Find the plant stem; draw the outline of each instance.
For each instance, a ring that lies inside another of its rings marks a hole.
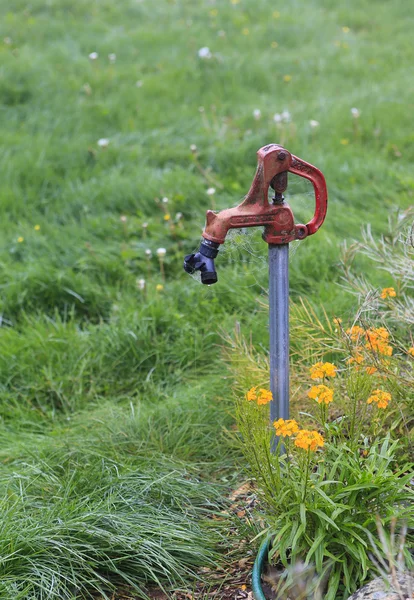
[[[302,502],[305,502],[306,494],[307,490],[308,478],[309,473],[310,457],[310,448],[308,448],[306,460],[305,480],[304,487],[304,491],[303,495]]]

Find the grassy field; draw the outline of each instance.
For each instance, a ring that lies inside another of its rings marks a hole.
[[[230,332],[238,321],[259,345],[267,346],[266,314],[257,303],[267,292],[266,249],[258,234],[235,234],[217,261],[219,284],[203,288],[182,271],[182,257],[197,247],[206,209],[233,206],[247,193],[255,169],[257,148],[271,142],[281,142],[293,153],[323,169],[331,199],[326,223],[319,233],[296,246],[291,259],[291,298],[305,297],[331,314],[346,316],[355,301],[340,288],[340,244],[360,236],[361,227],[370,223],[375,236],[385,231],[389,215],[411,206],[414,188],[411,79],[414,61],[412,38],[414,7],[403,1],[294,1],[285,5],[263,0],[150,1],[18,0],[0,5],[1,224],[0,437],[1,473],[0,598],[86,598],[91,591],[127,582],[143,591],[151,583],[184,580],[201,565],[213,564],[226,531],[211,527],[210,514],[220,510],[242,464],[225,428],[232,426],[231,381],[220,360],[221,331]],[[308,185],[292,179],[288,198],[300,223],[312,214],[313,202]],[[365,274],[379,287],[389,284],[385,274],[374,271]],[[156,253],[159,246],[167,250],[161,266]],[[289,115],[282,124],[273,118],[285,110]]]

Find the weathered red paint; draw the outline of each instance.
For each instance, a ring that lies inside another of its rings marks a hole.
[[[323,223],[327,209],[327,191],[325,179],[321,171],[312,165],[294,156],[281,146],[276,144],[271,144],[261,148],[257,153],[258,164],[256,173],[249,191],[242,203],[235,207],[217,212],[207,210],[206,225],[202,235],[206,239],[220,244],[224,243],[228,230],[232,228],[238,228],[264,226],[263,239],[270,244],[281,244],[288,243],[296,239],[302,239],[315,233]],[[269,204],[268,195],[270,185],[278,195],[286,189],[288,171],[312,181],[315,193],[315,212],[313,218],[306,224],[295,224],[293,214],[289,205],[284,202]]]

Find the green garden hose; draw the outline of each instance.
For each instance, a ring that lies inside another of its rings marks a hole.
[[[252,587],[254,598],[256,600],[266,600],[265,596],[262,589],[261,582],[261,575],[263,571],[264,565],[267,560],[271,540],[270,536],[264,540],[260,546],[253,568],[252,575]]]

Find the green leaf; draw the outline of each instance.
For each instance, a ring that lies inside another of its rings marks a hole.
[[[337,530],[339,531],[340,529],[332,519],[322,511],[318,509],[314,508],[310,509],[308,509],[308,512],[313,512],[311,513],[315,514],[328,523]]]
[[[301,522],[306,529],[306,508],[304,503],[301,503],[300,506],[300,514]]]
[[[333,566],[333,573],[330,574],[327,593],[324,598],[324,600],[335,600],[337,591],[339,586],[341,574],[341,569],[337,566]]]

